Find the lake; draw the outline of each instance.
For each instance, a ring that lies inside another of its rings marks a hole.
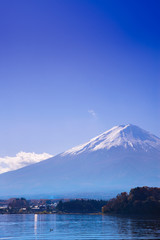
[[[40,239],[47,240],[51,239],[56,240],[83,240],[114,239],[137,239],[160,239],[160,218],[126,217],[117,216],[95,215],[66,215],[50,214],[46,215],[28,214],[20,215],[17,214],[13,215],[0,215],[0,239],[25,240],[38,240]]]

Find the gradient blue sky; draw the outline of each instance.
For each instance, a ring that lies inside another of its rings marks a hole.
[[[76,145],[84,142],[116,125],[128,123],[136,124],[160,137],[160,25],[160,0],[132,0],[56,0],[0,0],[0,156],[13,155],[21,150],[29,152],[47,152],[51,154],[56,154]]]

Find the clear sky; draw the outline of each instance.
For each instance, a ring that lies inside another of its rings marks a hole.
[[[160,137],[160,13],[160,0],[149,0],[46,0],[0,0],[0,156],[15,154],[20,151],[56,154],[90,139],[116,125],[130,123],[135,124],[155,134]]]

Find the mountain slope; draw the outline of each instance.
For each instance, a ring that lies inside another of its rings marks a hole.
[[[160,187],[160,139],[144,130],[134,125],[121,125],[115,127],[104,133],[92,139],[88,142],[82,145],[73,148],[52,158],[43,161],[8,173],[0,174],[0,195],[11,195],[38,194],[43,193],[62,194],[76,192],[76,193],[85,192],[106,192],[111,190],[115,191],[126,190],[132,187],[146,185]]]

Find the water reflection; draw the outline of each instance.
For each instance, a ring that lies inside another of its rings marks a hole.
[[[139,217],[135,216],[134,217],[122,216],[114,216],[114,226],[120,236],[130,236],[132,240],[133,239],[160,239],[160,218],[148,217],[143,216]]]
[[[35,236],[37,236],[37,225],[38,215],[36,213],[34,216],[34,232]],[[37,239],[38,238],[36,238],[36,239]]]
[[[52,239],[59,240],[81,240],[118,239],[120,240],[125,239],[160,239],[160,218],[130,217],[98,215],[40,215],[34,214],[36,215],[0,215],[0,239],[7,239],[11,238],[14,240],[20,239],[21,240],[44,240],[48,240]],[[54,231],[50,231],[51,228]]]

